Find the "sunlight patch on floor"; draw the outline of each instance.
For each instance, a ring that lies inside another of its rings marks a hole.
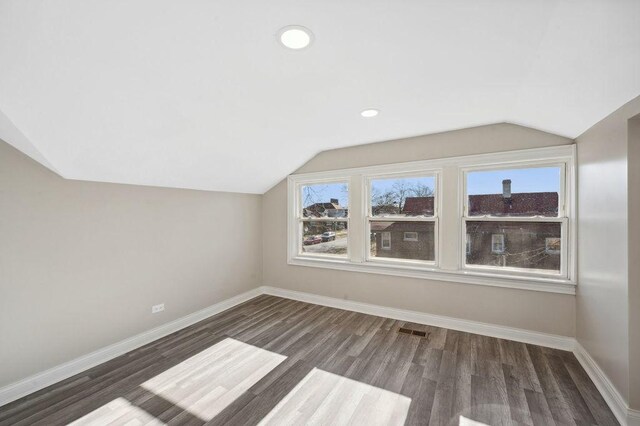
[[[463,416],[460,416],[459,421],[459,426],[489,426],[484,423],[472,420]]]
[[[75,426],[99,426],[111,424],[118,425],[138,425],[161,426],[165,424],[145,411],[133,405],[124,398],[117,398],[75,421],[69,424]]]
[[[346,424],[357,425],[403,425],[407,416],[411,399],[405,396],[360,382],[338,375],[314,368],[280,402],[260,423],[260,425],[277,425],[320,424],[342,425]]]
[[[209,421],[282,362],[287,357],[227,337],[222,341],[145,382],[141,386],[205,421]]]

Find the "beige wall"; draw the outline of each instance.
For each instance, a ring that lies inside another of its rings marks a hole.
[[[630,364],[629,403],[632,408],[640,411],[640,220],[636,220],[640,217],[640,115],[637,115],[628,122],[629,139],[628,137],[629,163],[628,172],[629,188],[628,217],[637,219],[629,221],[629,327],[629,356]]]
[[[69,181],[59,177],[0,140],[0,387],[193,312],[258,286],[262,283],[261,230],[261,196]],[[151,305],[165,303],[167,310],[153,316],[150,312]]]
[[[282,181],[263,196],[263,268],[264,284],[294,290],[400,308],[568,336],[575,334],[575,296],[567,295],[408,278],[287,265],[287,247],[286,210],[287,204],[286,181]],[[363,145],[323,152],[299,169],[297,173],[401,162],[558,145],[571,144],[573,140],[514,125],[500,124],[374,144]]]
[[[577,138],[579,190],[578,194],[579,232],[578,286],[576,299],[577,313],[577,339],[595,360],[623,396],[628,400],[630,380],[629,355],[629,313],[629,256],[628,195],[639,188],[628,185],[628,119],[640,112],[640,98],[636,98],[597,124]]]

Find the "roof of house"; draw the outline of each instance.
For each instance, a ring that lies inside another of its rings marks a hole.
[[[402,211],[403,214],[412,215],[432,215],[434,211],[434,199],[433,195],[428,197],[407,197],[403,206]]]
[[[346,212],[347,208],[335,203],[329,202],[318,202],[320,203],[315,203],[308,206],[303,209],[304,217],[319,217],[324,216],[323,213],[332,210],[339,210],[337,211],[343,210]]]
[[[502,194],[495,194],[469,195],[469,216],[476,216],[486,215],[503,216],[556,216],[558,211],[558,194],[555,192],[538,192],[534,193],[512,193],[510,197],[505,198]]]
[[[558,209],[558,194],[555,192],[538,192],[534,193],[512,193],[510,197],[505,197],[501,194],[491,194],[469,195],[469,216],[475,216],[489,215],[498,216],[553,216],[557,215]],[[402,214],[411,215],[420,215],[433,214],[434,208],[434,197],[407,197],[402,210]]]

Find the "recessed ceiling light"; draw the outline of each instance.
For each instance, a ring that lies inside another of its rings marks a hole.
[[[278,39],[283,46],[295,50],[300,50],[309,46],[313,40],[313,33],[308,29],[304,27],[295,25],[291,25],[283,28],[278,32]]]
[[[380,112],[376,109],[366,109],[361,112],[361,116],[367,118],[371,118],[377,116],[379,113]]]

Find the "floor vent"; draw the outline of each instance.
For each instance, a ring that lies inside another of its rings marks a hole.
[[[400,333],[417,336],[420,337],[427,337],[427,333],[424,331],[415,330],[407,328],[399,328],[398,332]]]

